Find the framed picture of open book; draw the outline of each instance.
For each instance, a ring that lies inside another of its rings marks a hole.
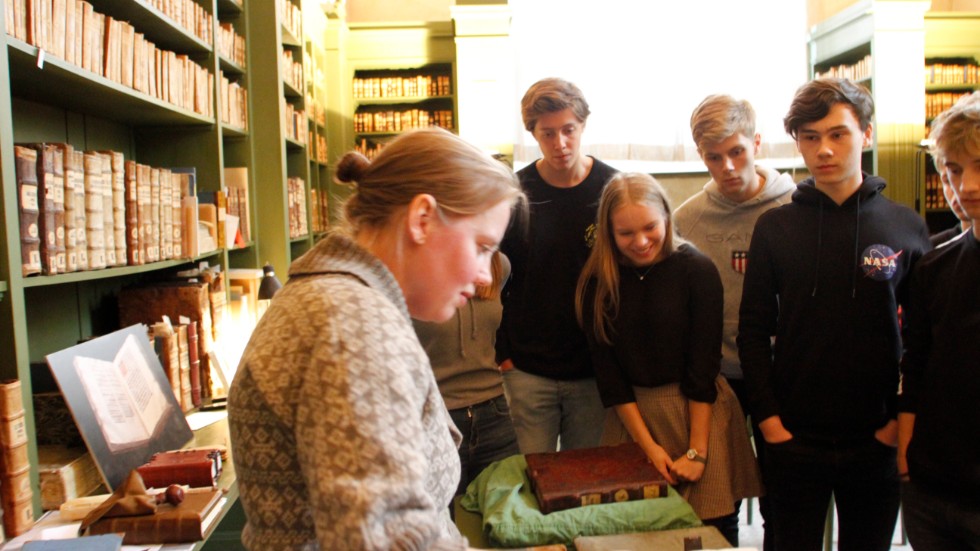
[[[130,471],[146,462],[154,453],[180,448],[192,438],[192,432],[177,401],[158,358],[151,347],[146,325],[138,324],[49,355],[46,359],[84,440],[108,487],[112,490],[124,481]]]

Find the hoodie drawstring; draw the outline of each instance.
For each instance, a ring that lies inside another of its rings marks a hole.
[[[818,239],[816,255],[816,266],[814,276],[814,283],[811,295],[812,297],[816,296],[818,285],[821,256],[822,242],[822,229],[823,207],[823,200],[821,199],[817,201],[819,205],[818,216]]]
[[[856,297],[856,282],[859,263],[859,243],[860,223],[861,201],[860,191],[857,195],[855,227],[854,240],[854,265],[852,271],[852,299]]]

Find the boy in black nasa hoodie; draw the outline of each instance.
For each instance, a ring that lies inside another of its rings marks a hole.
[[[899,487],[896,464],[896,398],[901,350],[898,313],[911,267],[930,246],[926,224],[915,212],[880,195],[886,182],[861,171],[861,150],[871,144],[873,101],[867,90],[845,79],[827,78],[810,81],[797,91],[783,125],[794,138],[812,177],[800,183],[790,203],[761,215],[751,240],[741,305],[738,344],[753,416],[758,420],[766,449],[765,477],[777,548],[798,551],[821,550],[828,504],[833,493],[838,508],[840,550],[889,550],[899,504]]]

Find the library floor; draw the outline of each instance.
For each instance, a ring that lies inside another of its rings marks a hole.
[[[753,547],[759,551],[762,551],[764,529],[763,531],[762,518],[758,508],[758,500],[752,500],[751,506],[752,512],[752,521],[749,525],[748,518],[748,512],[750,508],[748,503],[743,503],[740,516],[739,544],[743,547]],[[895,532],[893,536],[891,549],[894,551],[912,551],[911,546],[907,542],[903,545],[902,534],[900,524],[897,524]],[[837,543],[835,538],[833,544],[832,551],[837,551]]]

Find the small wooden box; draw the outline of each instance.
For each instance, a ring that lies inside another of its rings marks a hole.
[[[102,485],[102,478],[91,456],[85,448],[70,448],[62,446],[38,446],[40,488],[42,507],[45,510],[57,509],[68,500],[89,495]]]
[[[0,417],[11,418],[23,413],[24,411],[21,390],[21,382],[16,379],[4,380],[0,382]]]
[[[27,437],[25,416],[22,409],[19,415],[10,418],[4,417],[0,418],[0,443],[4,446],[12,448],[18,446],[27,442]]]

